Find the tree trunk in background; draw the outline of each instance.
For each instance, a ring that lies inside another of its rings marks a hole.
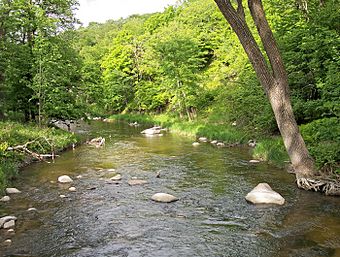
[[[269,68],[264,56],[254,38],[248,26],[244,17],[244,11],[241,0],[236,1],[238,4],[237,9],[232,6],[230,0],[215,0],[222,13],[238,37],[244,49],[247,54],[259,80],[265,91],[272,107],[284,144],[298,178],[303,177],[313,177],[316,173],[313,159],[310,156],[295,120],[289,94],[288,77],[278,48],[272,32],[266,19],[261,0],[248,0],[248,6],[264,47],[265,51],[270,63],[270,68]]]

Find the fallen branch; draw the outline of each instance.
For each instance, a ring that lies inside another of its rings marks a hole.
[[[5,150],[10,151],[16,151],[30,156],[40,161],[44,161],[48,163],[50,163],[44,159],[49,158],[51,158],[54,162],[55,157],[59,155],[55,155],[53,145],[51,145],[47,138],[43,137],[40,138],[38,138],[32,141],[26,142],[26,143],[22,145],[12,146],[14,147],[9,147]],[[33,151],[28,148],[28,146],[34,143],[38,143],[39,144],[41,148],[43,148],[39,141],[39,139],[44,139],[44,141],[48,143],[48,144],[51,148],[51,154],[41,154]]]

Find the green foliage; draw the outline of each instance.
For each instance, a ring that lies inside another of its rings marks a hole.
[[[256,147],[253,151],[253,157],[259,160],[266,161],[268,161],[278,166],[284,166],[285,162],[287,162],[289,159],[288,155],[284,147],[283,142],[281,138],[274,138],[272,139],[263,139],[259,142],[256,143]]]
[[[312,156],[314,157],[319,168],[325,168],[334,167],[330,169],[336,169],[340,167],[340,150],[338,146],[340,145],[340,119],[334,117],[332,118],[323,118],[301,126],[301,132],[306,142]]]

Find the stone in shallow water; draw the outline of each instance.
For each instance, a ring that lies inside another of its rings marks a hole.
[[[15,225],[15,220],[11,220],[3,224],[3,228],[6,229],[13,228]]]
[[[195,142],[191,144],[195,147],[200,145],[200,143],[199,142]]]
[[[10,239],[6,239],[4,242],[5,245],[9,245],[12,244],[12,240]]]
[[[122,178],[121,174],[118,174],[110,178],[110,180],[115,181],[121,180]]]
[[[5,196],[1,198],[0,201],[1,202],[6,202],[10,201],[10,197],[9,196]]]
[[[208,139],[205,137],[200,137],[199,136],[198,141],[203,142],[208,142]]]
[[[145,180],[136,179],[132,179],[128,181],[128,184],[131,186],[139,185],[143,185],[149,183]]]
[[[266,183],[259,183],[253,190],[246,195],[246,200],[254,204],[274,204],[283,205],[285,201],[285,199],[278,193],[272,190],[270,186]]]
[[[17,194],[22,192],[16,188],[6,188],[6,193],[9,194]]]
[[[258,160],[250,160],[249,163],[260,163],[260,161]]]
[[[17,217],[13,216],[3,216],[5,217],[1,217],[0,220],[0,228],[2,228],[4,224],[12,220],[15,220],[13,221],[17,220]]]
[[[68,190],[71,192],[75,192],[76,190],[76,188],[74,187],[70,187]]]
[[[178,198],[170,194],[164,193],[158,193],[154,194],[151,198],[151,200],[158,202],[168,203],[173,202],[179,200]]]
[[[71,183],[74,181],[67,175],[63,175],[58,177],[58,182],[61,183]]]

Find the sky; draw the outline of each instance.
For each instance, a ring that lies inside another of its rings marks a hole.
[[[80,5],[76,13],[76,17],[82,22],[84,26],[87,26],[89,22],[93,21],[102,23],[110,19],[116,20],[120,18],[125,18],[133,14],[142,14],[163,11],[165,7],[175,4],[177,0],[79,0]]]

